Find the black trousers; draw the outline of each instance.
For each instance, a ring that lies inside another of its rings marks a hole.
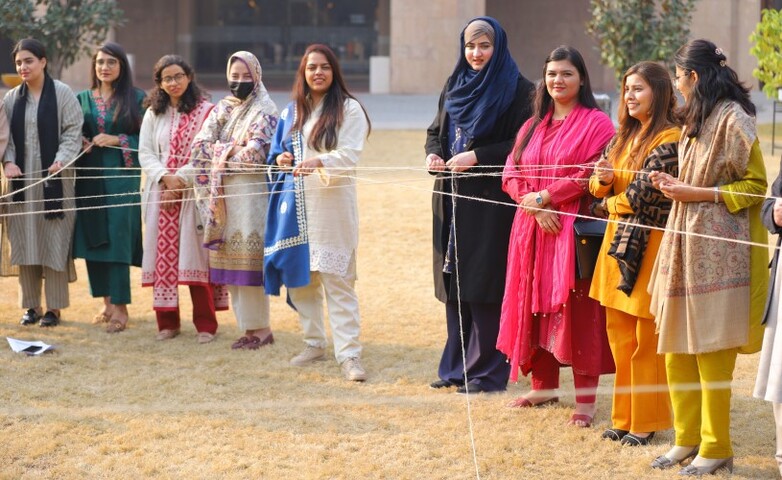
[[[467,382],[479,385],[489,391],[501,391],[506,389],[510,368],[503,354],[495,348],[499,329],[501,303],[489,303],[461,302],[461,309],[464,346],[461,345],[458,302],[448,301],[446,307],[447,331],[448,335],[437,373],[441,379],[457,385],[464,385],[464,365],[466,364]],[[462,350],[463,346],[466,360],[463,363]]]

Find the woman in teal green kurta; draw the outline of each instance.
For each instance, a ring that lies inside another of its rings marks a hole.
[[[78,98],[84,114],[83,134],[85,143],[93,143],[93,148],[77,164],[76,194],[78,211],[74,234],[73,257],[85,258],[92,297],[103,297],[104,307],[95,318],[96,323],[108,322],[107,332],[114,333],[124,330],[128,320],[127,304],[131,302],[129,266],[141,266],[142,252],[140,204],[140,166],[137,153],[144,92],[132,86],[132,76],[125,51],[117,44],[109,42],[99,48],[92,60],[92,88],[79,93]]]

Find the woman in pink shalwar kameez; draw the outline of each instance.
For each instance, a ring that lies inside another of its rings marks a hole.
[[[537,89],[534,116],[522,126],[503,173],[503,189],[519,204],[510,237],[506,283],[497,348],[507,355],[512,366],[510,379],[517,380],[519,366],[524,375],[531,373],[532,390],[508,405],[514,407],[534,407],[557,402],[556,390],[559,386],[559,368],[563,365],[572,365],[576,390],[576,407],[570,423],[582,427],[590,427],[596,411],[595,395],[600,373],[613,373],[613,363],[606,336],[604,309],[588,296],[590,279],[576,280],[573,222],[577,220],[573,214],[588,214],[590,200],[587,181],[595,161],[614,133],[611,119],[597,108],[583,59],[577,50],[564,46],[555,49],[546,60],[543,81]]]

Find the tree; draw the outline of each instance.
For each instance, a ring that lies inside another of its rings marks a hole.
[[[587,32],[596,39],[600,46],[601,62],[613,70],[619,84],[627,68],[642,60],[661,61],[670,66],[674,52],[686,42],[689,35],[689,27],[696,0],[590,0],[592,19],[587,25]]]
[[[761,21],[750,36],[750,41],[754,43],[749,52],[758,59],[758,66],[753,71],[753,76],[764,83],[763,90],[770,98],[776,98],[778,88],[782,88],[782,12],[774,9],[763,9]]]
[[[70,66],[83,54],[90,54],[94,47],[105,40],[110,28],[124,25],[123,11],[118,7],[116,0],[4,0],[0,8],[0,34],[15,41],[31,37],[40,40],[47,48],[49,72],[55,77],[59,77],[63,68]]]

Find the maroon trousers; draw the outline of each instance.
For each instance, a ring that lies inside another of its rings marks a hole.
[[[542,348],[537,348],[532,358],[531,381],[531,386],[533,390],[556,390],[559,386],[559,370],[561,365],[552,353]],[[576,393],[576,402],[588,404],[596,402],[596,392],[599,381],[599,376],[594,376],[579,374],[574,371],[573,374]]]
[[[205,285],[189,285],[190,293],[193,305],[193,322],[198,332],[207,332],[215,335],[218,325],[215,312],[215,305],[211,286]],[[176,310],[156,311],[157,324],[159,330],[176,330],[180,328],[180,314],[179,309]]]

